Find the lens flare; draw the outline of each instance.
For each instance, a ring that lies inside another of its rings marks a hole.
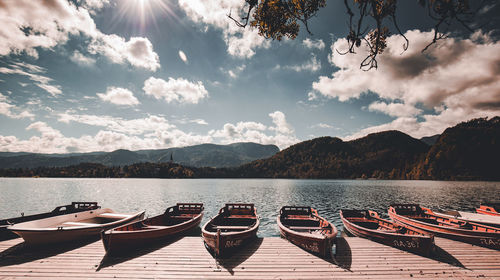
[[[160,17],[169,16],[177,19],[178,18],[171,7],[169,5],[168,1],[162,0],[121,0],[116,2],[118,7],[119,12],[115,16],[113,19],[113,23],[119,24],[126,22],[131,25],[132,31],[143,33],[153,24],[158,29],[157,19]]]

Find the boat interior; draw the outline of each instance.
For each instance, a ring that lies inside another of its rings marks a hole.
[[[136,231],[143,230],[160,229],[176,225],[190,220],[197,216],[203,212],[204,208],[202,203],[178,203],[177,205],[167,208],[163,214],[146,219],[140,222],[133,223],[114,229],[114,231]]]
[[[226,206],[220,210],[219,214],[207,225],[206,230],[212,232],[216,232],[219,230],[222,232],[233,232],[244,231],[254,227],[257,222],[257,218],[256,211],[253,204],[226,204]]]
[[[280,211],[280,222],[286,227],[294,231],[302,232],[317,233],[326,233],[332,230],[331,225],[326,220],[322,219],[318,216],[316,211],[310,207],[292,206],[284,206]]]
[[[56,227],[63,227],[65,228],[70,227],[93,226],[97,226],[114,222],[124,219],[132,217],[133,215],[113,213],[102,213],[87,219],[71,221],[64,222],[53,226]]]

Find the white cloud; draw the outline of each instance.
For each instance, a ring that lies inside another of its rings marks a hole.
[[[317,93],[315,93],[311,91],[312,92],[308,92],[308,100],[311,101],[318,99],[318,98],[316,94]]]
[[[325,47],[325,43],[320,39],[316,40],[312,40],[308,38],[306,38],[302,43],[306,48],[311,49],[316,49],[323,50]]]
[[[224,36],[228,47],[228,52],[230,55],[242,58],[250,58],[255,55],[255,50],[257,47],[266,48],[270,48],[270,41],[266,41],[262,36],[261,37],[255,29],[246,28],[234,33],[226,32]]]
[[[321,63],[314,54],[311,54],[311,59],[303,64],[302,65],[286,66],[282,68],[286,69],[290,69],[297,72],[307,71],[311,72],[315,72],[321,69]]]
[[[222,30],[224,39],[228,48],[228,54],[242,58],[249,58],[255,55],[255,49],[260,48],[270,48],[270,42],[258,34],[257,30],[249,27],[243,28],[238,27],[234,22],[227,17],[228,11],[233,11],[233,17],[239,17],[239,13],[242,9],[244,2],[237,0],[223,0],[219,1],[201,0],[179,0],[179,5],[190,19],[195,22],[213,26]]]
[[[0,10],[0,24],[4,32],[0,32],[0,56],[4,55],[25,53],[36,58],[38,54],[37,48],[51,49],[57,45],[66,43],[71,35],[84,35],[90,38],[89,52],[93,54],[99,53],[108,57],[113,63],[122,63],[126,61],[132,65],[154,71],[160,67],[158,56],[154,51],[150,41],[146,38],[134,37],[127,41],[123,38],[115,34],[107,35],[99,31],[90,15],[88,8],[98,8],[109,1],[87,1],[84,6],[78,7],[71,2],[63,0],[39,1],[23,0],[4,1]]]
[[[90,10],[95,11],[101,10],[102,9],[106,6],[110,5],[110,0],[85,0],[84,7],[85,7]]]
[[[112,151],[118,149],[127,149],[131,150],[148,149],[158,149],[172,147],[179,147],[212,142],[212,137],[208,135],[202,135],[184,132],[169,123],[165,118],[158,116],[149,116],[145,118],[125,120],[125,119],[108,116],[86,115],[80,115],[70,111],[58,115],[60,122],[69,124],[73,122],[104,128],[93,135],[83,135],[79,137],[69,137],[65,136],[58,130],[53,128],[44,122],[36,122],[29,125],[26,129],[38,132],[40,135],[34,136],[26,140],[19,139],[14,136],[4,136],[0,135],[0,151],[18,151],[48,153],[83,152],[100,151]]]
[[[235,68],[227,71],[227,73],[230,77],[234,79],[238,77],[244,70],[246,67],[246,65],[244,64],[239,66],[238,66]]]
[[[121,37],[114,34],[110,35],[104,35],[104,34],[93,40],[89,47],[89,52],[93,54],[102,53],[114,63],[120,63],[129,62],[131,65],[152,71],[156,71],[160,66],[158,54],[154,52],[152,44],[147,38],[137,37],[133,37],[128,41]]]
[[[359,67],[368,50],[358,50],[356,54],[341,55],[336,52],[347,49],[346,39],[339,39],[331,45],[330,63],[340,69],[329,77],[321,76],[318,81],[313,83],[313,89],[318,93],[330,98],[337,98],[342,102],[360,97],[364,93],[371,92],[390,103],[376,102],[369,106],[369,110],[382,112],[397,118],[393,122],[361,130],[360,134],[388,129],[399,129],[415,137],[425,136],[439,133],[448,126],[477,117],[500,115],[500,42],[494,42],[485,34],[473,34],[472,39],[463,39],[447,38],[430,47],[424,54],[420,51],[433,39],[433,32],[423,32],[415,30],[404,33],[410,42],[408,50],[402,53],[403,38],[394,34],[387,39],[387,49],[377,57],[379,69],[363,72]],[[416,106],[422,106],[436,113],[422,115],[423,111]]]
[[[388,104],[384,102],[374,102],[369,105],[368,109],[371,111],[378,111],[386,114],[390,116],[399,117],[407,117],[414,116],[419,114],[423,111],[419,109],[407,104],[399,103],[390,103]]]
[[[255,122],[238,122],[237,124],[227,123],[219,130],[211,130],[208,134],[215,139],[220,139],[223,143],[246,142],[252,142],[264,144],[272,144],[276,145],[282,149],[298,142],[300,142],[293,133],[293,129],[286,121],[285,115],[281,111],[277,111],[270,114],[269,115],[272,119],[274,126],[267,126],[261,123]],[[274,131],[274,135],[268,133]]]
[[[188,62],[188,60],[186,54],[181,50],[179,50],[179,54],[178,52],[180,58],[183,62],[187,64]]]
[[[122,118],[113,117],[104,115],[100,116],[96,115],[88,115],[76,114],[73,112],[69,111],[64,113],[60,113],[58,116],[60,122],[67,123],[73,122],[85,124],[93,126],[102,127],[108,130],[115,132],[133,135],[140,135],[156,131],[175,129],[175,126],[170,124],[165,118],[153,115],[146,118],[134,119],[127,120]]]
[[[191,82],[182,78],[175,79],[170,77],[168,81],[158,78],[151,77],[145,81],[143,89],[146,94],[154,97],[157,99],[164,99],[168,104],[175,101],[181,103],[188,103],[197,104],[202,99],[208,97],[208,92],[201,81],[195,82]]]
[[[108,87],[106,93],[97,93],[97,95],[101,100],[115,104],[120,105],[132,106],[140,104],[140,103],[130,90],[124,88],[114,87]]]
[[[275,125],[275,127],[269,128],[273,130],[274,130],[279,133],[284,134],[290,134],[294,133],[294,130],[291,125],[287,123],[286,119],[285,114],[280,111],[276,111],[274,112],[269,114],[269,115],[272,119],[272,120]]]
[[[204,125],[208,125],[208,124],[205,120],[201,119],[193,119],[183,118],[176,121],[177,122],[182,124],[195,123],[193,124]]]
[[[17,119],[28,118],[33,119],[35,115],[26,110],[22,110],[22,109],[16,106],[11,104],[7,97],[0,93],[0,115],[4,115],[10,118]]]
[[[69,34],[77,35],[80,32],[91,35],[96,35],[96,29],[95,24],[86,9],[77,9],[75,5],[63,0],[44,1],[18,0],[16,1],[3,1],[0,11],[0,23],[4,31],[0,35],[0,55],[7,55],[11,53],[19,53],[24,52],[31,56],[38,57],[37,47],[49,49],[60,43],[67,42]],[[30,28],[29,32],[25,33],[26,28]]]
[[[80,52],[76,50],[70,58],[72,61],[80,65],[85,66],[91,66],[95,64],[96,62],[96,60],[95,59],[84,55]]]
[[[10,63],[9,68],[5,67],[0,67],[0,73],[5,74],[13,74],[25,76],[34,82],[35,85],[43,89],[49,93],[53,96],[58,95],[62,93],[60,86],[51,84],[51,82],[54,80],[41,74],[46,72],[46,69],[42,67],[22,62],[15,62],[11,64]]]
[[[312,128],[321,128],[330,129],[334,128],[334,127],[328,124],[323,123],[319,123],[317,124],[312,126]]]

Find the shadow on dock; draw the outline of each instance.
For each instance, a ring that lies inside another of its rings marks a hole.
[[[8,248],[0,253],[0,267],[12,265],[16,265],[30,262],[65,253],[87,245],[91,243],[96,242],[99,238],[92,238],[75,242],[59,244],[43,245],[28,245],[23,242]]]
[[[432,259],[449,264],[458,267],[466,269],[468,269],[468,268],[464,266],[461,262],[452,255],[445,250],[440,247],[436,245],[435,246],[435,250],[434,255],[430,257]]]
[[[351,249],[349,244],[344,237],[337,237],[336,240],[336,246],[335,251],[336,249],[335,260],[336,264],[340,267],[345,269],[349,271],[351,271],[352,259],[352,254]]]
[[[352,263],[352,254],[350,245],[344,237],[348,237],[353,236],[348,233],[343,232],[341,237],[337,237],[336,242],[336,252],[335,259],[337,265],[345,269],[350,270]],[[435,252],[430,256],[423,255],[408,251],[402,250],[409,253],[414,254],[437,261],[449,264],[450,265],[466,269],[469,269],[462,264],[459,260],[442,248],[435,244]],[[396,249],[401,250],[401,249],[395,247],[391,247]],[[385,246],[385,244],[379,243]]]
[[[207,251],[215,258],[217,267],[222,267],[228,271],[232,275],[234,275],[234,268],[238,267],[242,263],[254,254],[259,248],[263,242],[263,238],[257,238],[250,242],[232,251],[228,251],[224,256],[216,258],[211,251],[207,247]],[[244,269],[243,267],[240,269]]]
[[[123,250],[106,253],[96,270],[99,271],[104,268],[122,263],[154,252],[163,248],[178,241],[185,236],[180,235],[144,244],[137,244],[136,246],[132,246],[128,247]]]
[[[201,234],[201,229],[199,226],[181,234],[168,237],[159,240],[155,240],[150,242],[144,243],[138,243],[134,246],[130,246],[121,251],[117,251],[106,253],[96,270],[98,271],[104,268],[125,262],[142,256],[151,253],[176,242],[185,237],[199,237]]]

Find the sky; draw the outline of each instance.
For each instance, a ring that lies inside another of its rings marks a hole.
[[[310,22],[311,35],[302,28],[298,38],[275,41],[261,37],[255,29],[238,27],[227,16],[230,12],[234,16],[242,11],[244,0],[77,0],[0,0],[0,150],[6,152],[66,153],[99,151],[157,149],[206,143],[225,144],[237,142],[252,142],[277,145],[281,150],[299,142],[323,136],[338,137],[346,141],[379,131],[398,130],[417,138],[443,133],[446,128],[474,118],[500,116],[500,61],[499,22],[500,8],[494,2],[479,9],[474,32],[456,32],[421,53],[433,36],[433,23],[415,1],[404,1],[398,6],[401,30],[410,41],[408,50],[403,51],[401,35],[390,35],[386,52],[378,56],[378,69],[363,71],[358,67],[367,54],[363,46],[355,54],[339,55],[347,46],[348,19],[343,2],[330,0]]]

